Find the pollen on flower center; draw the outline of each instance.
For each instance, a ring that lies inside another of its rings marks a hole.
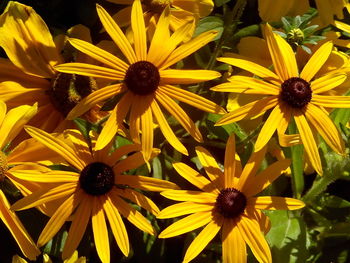
[[[221,190],[216,200],[215,206],[218,212],[223,216],[227,218],[235,218],[242,214],[246,206],[247,202],[245,195],[236,189],[234,188],[226,188],[222,190]]]
[[[105,194],[109,192],[112,188],[114,184],[115,175],[112,168],[108,165],[104,163],[100,162],[95,162],[89,164],[81,171],[79,179],[80,187],[88,194],[96,196]]]
[[[57,73],[56,77],[51,80],[51,88],[47,92],[51,101],[51,102],[56,109],[57,110],[62,113],[65,118],[69,112],[85,97],[89,95],[93,91],[97,89],[96,82],[93,78],[74,74],[62,73]]]
[[[158,87],[160,81],[160,77],[159,72],[156,66],[151,63],[147,61],[139,61],[129,66],[125,76],[124,82],[128,89],[134,93],[138,95],[147,95],[153,93]]]
[[[5,177],[5,174],[8,168],[7,160],[7,156],[1,151],[0,152],[0,181],[3,181]]]
[[[285,102],[290,106],[294,108],[302,108],[308,104],[311,100],[312,96],[312,91],[309,83],[303,79],[298,77],[294,77],[287,80],[283,83],[281,88],[280,99]]]

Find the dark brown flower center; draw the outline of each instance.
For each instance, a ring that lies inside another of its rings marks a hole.
[[[129,66],[125,76],[124,82],[129,90],[138,95],[147,95],[155,92],[158,87],[160,81],[160,77],[159,72],[156,66],[151,63],[147,61],[139,61]]]
[[[81,171],[79,179],[80,187],[88,194],[96,196],[105,194],[109,192],[112,188],[114,184],[115,175],[112,168],[108,165],[104,163],[100,162],[95,162],[89,164]]]
[[[62,73],[57,73],[56,77],[51,80],[51,88],[47,92],[53,105],[64,117],[85,97],[89,95],[93,91],[97,88],[95,80],[93,78],[74,74]]]
[[[302,108],[308,104],[311,100],[312,96],[312,91],[309,83],[303,79],[297,77],[293,77],[283,82],[282,87],[282,89],[280,95],[281,100],[285,102],[290,106],[294,108]]]
[[[235,218],[242,214],[246,206],[247,202],[245,195],[236,189],[234,188],[226,188],[222,190],[221,190],[216,200],[215,206],[218,212],[223,216],[227,218]]]

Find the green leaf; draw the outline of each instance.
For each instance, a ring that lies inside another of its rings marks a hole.
[[[294,217],[291,212],[282,210],[283,211],[268,211],[267,214],[271,221],[272,226],[270,232],[265,236],[270,245],[273,259],[273,262],[296,263],[304,263],[309,256],[308,248],[310,244],[309,238],[306,231],[306,226],[302,219]]]
[[[220,38],[223,31],[223,27],[224,23],[222,19],[218,17],[214,16],[209,16],[200,20],[195,31],[193,35],[194,38],[204,32],[206,32],[210,30],[216,30],[219,32],[218,33],[214,39],[212,41],[216,40]]]
[[[350,208],[350,202],[343,199],[337,196],[331,195],[326,195],[325,197],[324,195],[320,201],[322,203],[320,204],[327,207],[336,208]]]

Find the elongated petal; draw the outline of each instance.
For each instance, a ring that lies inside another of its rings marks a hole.
[[[91,216],[91,204],[93,201],[91,197],[86,195],[82,198],[77,210],[74,214],[72,221],[64,247],[62,254],[62,258],[65,259],[70,258],[71,256],[77,248],[84,234],[89,221]]]
[[[22,130],[24,125],[37,113],[37,108],[38,110],[37,104],[32,105],[34,106],[23,105],[12,109],[7,113],[2,122],[0,129],[0,134],[2,134],[2,136],[0,136],[0,147],[1,149],[7,144],[13,140]]]
[[[73,182],[77,182],[79,179],[79,174],[75,172],[64,171],[54,170],[46,172],[40,172],[37,170],[17,170],[12,169],[11,174],[17,178],[33,182],[50,183],[56,183]]]
[[[223,219],[219,218],[222,220],[214,220],[209,223],[198,235],[192,242],[188,248],[184,257],[183,263],[184,262],[189,262],[197,256],[208,244],[217,234],[221,228]]]
[[[86,139],[82,133],[78,130],[72,129],[66,129],[63,133],[65,140],[66,138],[70,144],[71,142],[71,146],[73,150],[78,156],[82,161],[83,159],[85,163],[90,163],[94,162],[94,158],[93,157],[88,143]]]
[[[210,180],[215,184],[217,189],[221,189],[224,188],[224,174],[222,170],[219,167],[216,161],[209,151],[208,151],[204,148],[200,146],[199,146],[195,148],[196,150],[197,155]]]
[[[159,209],[153,201],[141,193],[137,191],[130,189],[116,189],[116,191],[118,194],[118,195],[131,201],[141,207],[145,209],[154,215],[157,216],[160,211]]]
[[[116,134],[120,126],[122,125],[123,121],[127,114],[130,108],[132,101],[132,94],[128,91],[120,100],[117,105],[116,105],[112,111],[101,132],[96,142],[95,147],[95,151],[100,150],[104,148],[113,138]]]
[[[311,163],[311,164],[318,174],[322,175],[322,168],[320,156],[318,150],[314,137],[305,117],[303,114],[295,114],[294,117],[303,145]]]
[[[7,110],[7,106],[5,102],[2,99],[0,102],[0,124],[1,126],[6,115]]]
[[[125,91],[125,89],[122,84],[117,84],[113,85],[107,86],[92,93],[80,101],[69,113],[65,119],[72,120],[77,117],[80,116],[97,104],[106,100],[124,91]]]
[[[242,188],[241,191],[247,196],[251,196],[255,195],[259,193],[267,187],[277,178],[281,175],[281,173],[289,167],[291,163],[291,161],[287,159],[279,161],[278,161],[269,166],[264,170],[255,176],[249,176],[245,184]]]
[[[312,94],[312,104],[318,105],[321,106],[328,108],[350,108],[350,96],[334,96],[318,95],[314,94],[313,96]]]
[[[248,199],[247,206],[251,206],[255,208],[255,209],[270,210],[293,210],[302,208],[306,205],[300,200],[290,198],[271,196],[261,196],[257,197],[253,197]]]
[[[305,112],[305,116],[316,129],[329,146],[336,152],[339,154],[344,154],[345,148],[344,142],[340,133],[333,122],[320,108],[316,106],[311,103],[309,103]]]
[[[158,237],[161,238],[168,238],[180,235],[194,230],[207,224],[213,220],[212,212],[210,211],[208,212],[198,212],[194,214],[188,216],[179,220],[168,227],[161,232]]]
[[[159,90],[170,97],[171,97],[185,103],[197,108],[206,112],[213,113],[215,113],[222,114],[227,112],[221,107],[215,103],[196,94],[174,86],[166,85],[165,86],[161,86],[160,85]]]
[[[199,142],[203,140],[202,136],[198,128],[183,109],[175,102],[168,96],[161,91],[157,90],[155,94],[156,94],[156,98],[165,109],[175,118],[188,133],[190,133],[193,138]]]
[[[88,76],[98,78],[104,78],[112,80],[123,80],[125,76],[125,71],[122,71],[105,67],[101,66],[91,65],[93,64],[79,63],[64,63],[66,64],[62,64],[55,66],[55,70],[66,73],[83,75],[84,76]]]
[[[113,19],[101,6],[97,4],[96,6],[98,15],[105,29],[115,43],[120,49],[127,59],[128,59],[129,63],[135,63],[137,60],[135,53],[126,37],[115,21]]]
[[[135,0],[133,3],[132,7],[131,16],[131,26],[134,36],[134,47],[136,56],[139,61],[143,61],[146,60],[147,52],[146,32],[144,18],[140,0]]]
[[[145,176],[131,175],[119,175],[121,176],[116,176],[115,182],[116,184],[127,185],[133,188],[135,188],[148,191],[153,191],[160,192],[171,189],[179,189],[179,187],[175,184],[171,182],[155,178]]]
[[[169,199],[177,201],[188,201],[202,203],[214,203],[216,202],[217,194],[204,192],[199,191],[181,190],[168,190],[160,193],[160,194]]]
[[[272,262],[272,258],[269,246],[260,230],[260,227],[257,221],[256,221],[244,216],[242,216],[240,221],[236,224],[241,234],[245,241],[249,246],[252,252],[258,261],[261,262],[271,263]]]
[[[170,206],[160,211],[160,212],[157,216],[157,218],[161,219],[172,218],[181,216],[194,213],[201,212],[212,211],[214,208],[214,204],[197,203],[189,202],[182,202]]]
[[[281,124],[282,123],[284,118],[285,118],[285,114],[279,104],[278,103],[274,109],[273,109],[265,123],[262,128],[255,144],[255,151],[258,151],[262,149],[267,143],[271,138],[274,133]]]
[[[87,55],[99,61],[104,64],[109,66],[120,72],[126,72],[128,68],[128,65],[123,61],[117,57],[110,53],[88,42],[78,39],[74,38],[70,38],[69,43],[76,48]]]
[[[106,201],[106,197],[104,196],[102,197],[95,197],[93,198],[92,209],[92,226],[95,246],[96,246],[97,253],[102,262],[110,262],[110,248],[109,244],[107,227],[104,212],[103,205]]]
[[[312,79],[319,70],[324,64],[330,55],[333,48],[333,44],[331,41],[327,41],[329,42],[324,43],[312,56],[304,67],[300,75],[301,78],[307,81],[311,81]]]
[[[220,77],[221,75],[220,73],[215,71],[209,70],[188,70],[172,69],[168,69],[166,70],[162,70],[158,73],[160,73],[161,81],[162,84],[188,84],[197,83],[214,79]]]
[[[224,187],[227,188],[232,187],[234,179],[237,175],[235,170],[236,166],[235,161],[236,163],[235,156],[236,152],[235,143],[235,133],[231,134],[228,140],[227,141],[225,152],[224,169]]]
[[[105,200],[107,201],[103,203],[103,208],[105,212],[107,217],[113,234],[118,246],[124,255],[127,257],[129,253],[130,248],[129,247],[129,241],[127,232],[125,226],[119,213],[117,208],[113,205],[112,201],[108,198]]]
[[[274,95],[278,95],[280,91],[280,87],[260,79],[243,76],[233,76],[228,79],[229,82],[218,85],[210,89],[214,91],[225,92],[229,92],[249,94],[259,94]]]
[[[274,84],[278,86],[282,84],[282,83],[279,77],[275,73],[268,69],[260,65],[250,61],[244,59],[236,58],[225,57],[221,57],[216,59],[218,60],[218,61],[229,64],[233,66],[238,67],[244,70],[248,71],[261,78]]]
[[[168,123],[160,109],[158,103],[154,100],[153,99],[151,106],[152,111],[158,124],[165,138],[170,145],[171,145],[178,151],[185,155],[189,155],[187,150],[174,133],[171,129]]]
[[[243,238],[240,233],[240,232],[233,219],[225,219],[222,230],[222,247],[223,263],[229,263],[233,262],[238,263],[247,263],[247,257],[246,244]]]
[[[270,96],[247,104],[235,110],[224,115],[224,116],[214,125],[219,126],[239,121],[246,118],[250,118],[258,115],[274,107],[278,104],[278,97],[276,96]]]
[[[141,115],[141,122],[142,140],[141,138],[142,146],[142,151],[145,161],[147,161],[151,159],[152,152],[153,148],[153,120],[152,111],[151,107],[148,107],[145,112]]]
[[[217,35],[217,31],[208,31],[187,42],[174,50],[166,60],[161,66],[160,69],[164,69],[176,63],[182,59],[193,53],[208,43]]]
[[[2,190],[0,190],[0,217],[2,221],[6,226],[9,230],[16,241],[21,250],[25,256],[34,261],[39,254],[40,254],[40,250],[36,246],[24,227],[18,218],[15,213],[10,210],[10,205],[5,196]]]
[[[115,164],[119,162],[122,157],[129,154],[129,153],[136,152],[141,150],[141,145],[137,144],[127,144],[119,147],[112,153],[109,156],[108,153],[110,149],[108,149],[108,152],[104,155],[98,156],[97,160],[98,159],[100,161],[104,161],[112,167],[114,167]],[[94,153],[96,154],[99,155],[104,151],[98,151]],[[128,158],[127,156],[126,160]]]
[[[131,223],[141,230],[152,235],[155,235],[155,231],[150,223],[144,216],[131,206],[118,196],[116,192],[112,190],[111,193],[110,198],[112,202],[112,203],[125,218]]]
[[[173,163],[173,166],[176,171],[184,178],[195,186],[204,191],[205,192],[214,192],[218,194],[219,192],[215,187],[215,185],[203,176],[198,172],[187,165],[183,163],[177,162],[179,163]]]
[[[40,247],[44,245],[49,241],[51,240],[54,235],[58,232],[64,223],[73,212],[75,208],[76,208],[80,201],[81,195],[78,193],[68,197],[57,210],[52,216],[41,233],[38,239],[38,246]]]
[[[294,53],[290,45],[280,36],[272,32],[272,28],[268,23],[263,27],[264,31],[266,40],[276,73],[280,76],[281,80],[285,81],[293,77],[298,77],[298,69]]]
[[[73,149],[62,140],[44,131],[37,128],[28,126],[29,127],[24,127],[27,132],[27,133],[50,149],[54,151],[61,156],[68,162],[79,170],[83,170],[84,168],[87,164],[83,159],[82,161],[76,153],[75,153]]]
[[[312,93],[313,91],[312,97],[316,94],[322,93],[331,90],[336,87],[337,87],[343,83],[347,78],[346,74],[328,74],[323,76],[312,81],[310,86],[311,86]]]

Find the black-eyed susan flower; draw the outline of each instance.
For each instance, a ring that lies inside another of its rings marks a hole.
[[[152,40],[148,49],[143,13],[140,0],[135,0],[132,7],[131,22],[134,44],[134,49],[119,27],[112,18],[101,6],[97,5],[97,12],[105,29],[126,58],[127,62],[89,43],[76,39],[70,39],[70,43],[79,50],[106,65],[102,67],[83,63],[72,63],[62,64],[55,67],[58,71],[62,72],[109,79],[118,82],[95,91],[85,98],[68,114],[67,118],[72,119],[82,114],[95,105],[118,94],[125,93],[114,108],[97,141],[96,148],[101,149],[111,141],[127,115],[130,111],[129,119],[130,135],[135,143],[142,143],[144,158],[148,161],[153,144],[153,122],[156,121],[159,125],[160,129],[170,145],[183,154],[188,154],[186,149],[172,131],[163,114],[160,105],[164,107],[197,141],[201,141],[202,137],[198,129],[186,113],[174,100],[180,101],[208,112],[217,113],[226,112],[220,106],[200,96],[175,86],[172,84],[185,84],[196,83],[217,78],[221,74],[210,70],[190,70],[168,69],[168,67],[178,62],[187,56],[205,45],[216,36],[216,31],[209,31],[177,47],[181,43],[189,29],[189,24],[182,27],[170,36],[169,31],[169,8],[165,9],[160,18]]]
[[[192,231],[200,227],[205,226],[189,246],[185,254],[183,262],[188,262],[195,258],[221,230],[223,262],[246,262],[246,243],[259,262],[272,262],[270,250],[262,232],[268,232],[270,223],[268,219],[260,210],[289,209],[290,210],[302,208],[304,203],[296,199],[272,196],[255,196],[272,183],[290,164],[290,160],[277,161],[256,175],[265,153],[265,148],[252,155],[243,169],[238,156],[235,152],[234,134],[229,137],[226,147],[224,166],[224,171],[221,170],[212,155],[202,147],[197,147],[196,151],[200,161],[207,174],[207,178],[184,163],[174,163],[173,166],[179,174],[199,189],[200,191],[190,190],[170,190],[160,193],[170,199],[183,202],[165,208],[158,214],[158,218],[170,218],[188,215],[172,224],[159,234],[159,238],[168,238]]]
[[[51,132],[59,126],[62,128],[67,127],[67,122],[64,122],[65,117],[81,98],[89,94],[92,90],[96,88],[96,81],[91,78],[60,73],[55,70],[54,66],[64,62],[65,60],[61,53],[64,48],[62,35],[54,40],[48,27],[39,15],[35,12],[33,8],[11,0],[0,18],[0,45],[5,51],[9,59],[0,58],[0,99],[6,102],[9,107],[16,107],[25,104],[31,105],[38,101],[38,113],[31,121],[31,125],[44,129]],[[83,31],[80,26],[79,31]]]
[[[259,77],[232,76],[227,83],[221,84],[211,89],[217,91],[264,95],[264,98],[247,104],[225,115],[216,124],[222,125],[259,115],[271,109],[271,111],[259,134],[254,148],[258,152],[269,140],[276,130],[279,134],[280,144],[284,146],[290,146],[288,140],[292,140],[293,144],[301,141],[310,161],[317,173],[322,174],[322,166],[316,142],[313,134],[313,130],[317,131],[334,151],[340,154],[344,154],[344,143],[338,130],[330,118],[325,108],[350,108],[350,97],[327,95],[329,91],[340,85],[347,79],[346,68],[330,71],[321,76],[314,78],[316,74],[324,64],[332,52],[333,44],[329,41],[320,46],[308,61],[300,73],[297,64],[294,53],[288,43],[278,35],[272,32],[271,26],[265,25],[264,30],[267,43],[273,63],[274,71],[247,60],[234,58],[219,58],[218,60],[246,70]],[[293,117],[300,134],[288,136],[284,135]]]
[[[7,112],[6,104],[2,101],[0,101],[0,132],[2,135],[0,139],[0,180],[3,181],[5,177],[10,177],[12,168],[11,167],[15,164],[11,158],[11,154],[6,155],[4,151],[9,144],[19,133],[23,128],[23,126],[37,113],[37,105],[31,106],[25,105],[17,107]],[[10,205],[3,191],[0,189],[0,218],[5,225],[9,230],[16,241],[23,254],[29,259],[34,260],[40,253],[39,249],[36,246],[20,221],[14,212],[10,210]]]
[[[129,200],[156,215],[159,211],[156,205],[148,198],[134,188],[142,190],[159,191],[178,188],[173,183],[145,176],[122,174],[127,170],[136,168],[145,162],[140,151],[140,145],[129,144],[116,149],[113,153],[109,153],[111,148],[107,147],[99,151],[94,150],[94,140],[92,144],[92,151],[78,130],[66,130],[64,138],[55,136],[33,127],[27,127],[26,130],[30,135],[48,148],[56,152],[63,157],[66,161],[76,171],[67,171],[55,170],[45,171],[32,169],[28,170],[17,170],[13,173],[16,178],[41,184],[41,189],[15,203],[11,209],[20,210],[38,206],[45,203],[64,199],[57,206],[55,211],[41,233],[37,243],[39,247],[47,243],[60,229],[66,220],[71,217],[72,221],[62,253],[63,259],[69,258],[80,243],[87,226],[91,218],[94,240],[98,255],[103,263],[110,263],[110,250],[106,220],[120,249],[126,257],[129,253],[129,244],[128,235],[120,214],[137,227],[147,233],[154,235],[155,231],[149,221],[124,199]],[[158,154],[159,150],[153,149],[152,155]]]

